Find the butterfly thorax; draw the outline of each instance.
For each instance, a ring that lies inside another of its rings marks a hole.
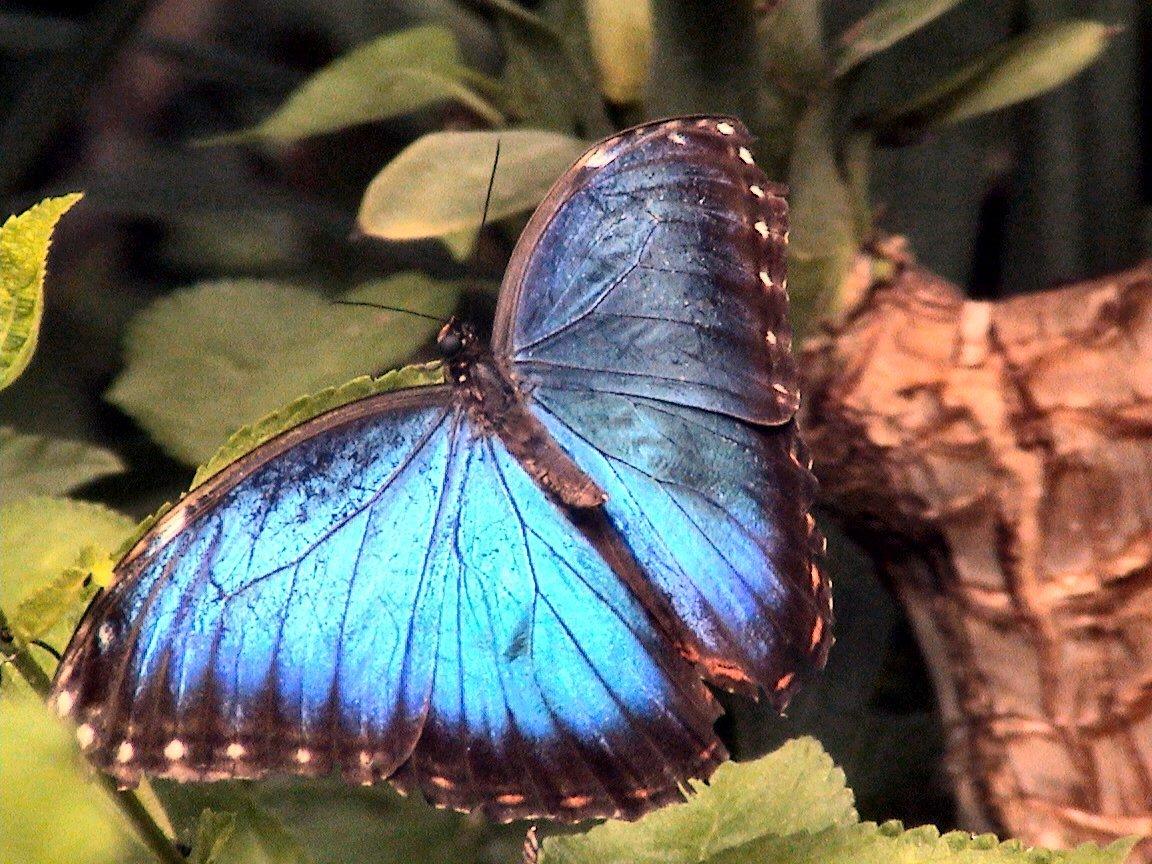
[[[568,506],[583,508],[599,506],[606,500],[606,494],[560,447],[528,406],[528,397],[499,360],[477,336],[471,326],[452,319],[441,329],[436,346],[445,360],[449,381],[475,432],[482,435],[496,435],[544,490]]]

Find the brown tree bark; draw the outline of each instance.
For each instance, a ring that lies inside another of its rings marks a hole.
[[[930,667],[949,739],[949,766],[966,829],[995,830],[1037,844],[1060,847],[1152,832],[1152,261],[1111,277],[997,302],[967,301],[956,287],[916,265],[895,239],[861,256],[855,272],[855,303],[804,348],[805,425],[825,501],[872,555],[909,615]],[[1152,846],[1140,846],[1141,860],[1152,861]]]

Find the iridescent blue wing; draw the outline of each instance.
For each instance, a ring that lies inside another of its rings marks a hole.
[[[794,414],[798,403],[796,366],[791,354],[783,254],[787,209],[779,186],[770,183],[752,161],[748,131],[735,119],[686,118],[641,126],[603,142],[584,155],[551,190],[524,230],[503,281],[493,351],[513,361],[519,375],[602,392],[657,398],[764,423],[784,423]]]
[[[815,488],[792,417],[798,402],[784,279],[786,210],[781,188],[769,183],[752,161],[749,135],[737,119],[686,118],[639,126],[593,148],[563,177],[528,224],[503,285],[495,346],[532,398],[548,430],[609,497],[604,508],[635,572],[630,582],[681,648],[714,683],[787,701],[799,673],[823,664],[829,643],[829,588],[817,565],[823,543],[808,514]]]
[[[447,388],[424,388],[362,400],[310,421],[262,446],[192,493],[164,517],[118,567],[115,583],[92,605],[61,662],[52,697],[59,712],[75,718],[79,740],[95,763],[128,785],[145,773],[185,780],[262,776],[270,772],[339,773],[358,783],[394,777],[402,787],[418,787],[434,802],[506,819],[540,814],[574,819],[618,813],[634,815],[676,796],[686,777],[705,775],[725,756],[711,729],[717,708],[688,665],[665,645],[636,599],[494,437],[477,437]]]

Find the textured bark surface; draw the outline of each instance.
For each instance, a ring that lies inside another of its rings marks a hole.
[[[859,260],[857,301],[841,320],[807,344],[804,354],[806,428],[826,502],[873,555],[909,614],[933,674],[949,738],[949,764],[966,828],[996,830],[1038,844],[1062,846],[1152,832],[1152,262],[1105,279],[997,302],[966,301],[957,288],[913,264],[895,241]],[[1141,846],[1142,860],[1152,861],[1152,847]]]

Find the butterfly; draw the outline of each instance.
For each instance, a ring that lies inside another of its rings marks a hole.
[[[128,787],[147,775],[194,781],[337,773],[355,783],[390,782],[444,807],[480,811],[491,819],[632,817],[681,797],[688,778],[705,778],[728,756],[712,725],[721,713],[713,687],[764,698],[782,708],[803,676],[824,664],[830,641],[830,587],[819,566],[823,541],[809,513],[816,488],[794,418],[799,399],[788,319],[783,254],[787,237],[785,199],[753,162],[748,131],[733,117],[687,117],[640,125],[594,145],[562,176],[528,222],[502,282],[490,348],[468,326],[450,320],[438,337],[446,381],[367,397],[322,414],[269,440],[187,494],[118,562],[111,585],[89,607],[59,665],[51,700],[92,762]]]

